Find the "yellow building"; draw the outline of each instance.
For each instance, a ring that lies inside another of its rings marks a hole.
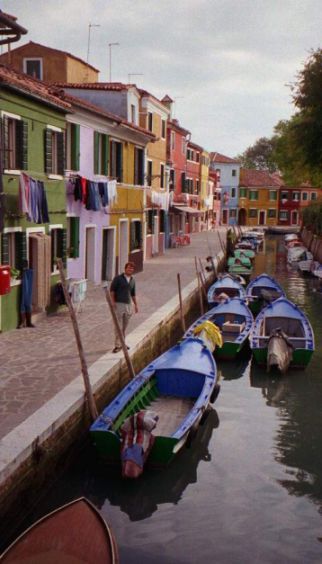
[[[145,90],[139,90],[140,94],[140,126],[152,133],[156,136],[156,140],[147,144],[146,153],[146,185],[151,188],[147,193],[145,209],[146,213],[145,234],[145,258],[150,258],[158,254],[162,254],[165,249],[167,198],[169,187],[169,168],[167,164],[167,121],[170,116],[170,109],[154,96]]]
[[[211,195],[210,197],[209,184],[209,171],[210,157],[209,153],[204,149],[201,154],[200,163],[200,210],[204,212],[204,216],[203,218],[204,222],[208,223],[208,219],[212,216],[212,211],[213,203]]]
[[[278,211],[278,202],[279,182],[270,174],[266,171],[262,171],[253,169],[245,169],[241,168],[240,173],[238,222],[240,225],[259,226],[273,226],[277,225]]]

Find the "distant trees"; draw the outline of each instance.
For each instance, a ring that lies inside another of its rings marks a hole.
[[[270,139],[266,137],[261,137],[253,145],[249,147],[240,155],[237,158],[241,163],[244,168],[253,168],[259,170],[268,170],[271,172],[275,172],[277,169],[277,165],[274,158],[274,138]]]

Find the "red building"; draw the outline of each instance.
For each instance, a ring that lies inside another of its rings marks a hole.
[[[283,226],[301,226],[302,209],[321,198],[321,189],[312,187],[307,185],[302,185],[298,187],[289,187],[284,185],[280,187],[279,198],[278,225]]]

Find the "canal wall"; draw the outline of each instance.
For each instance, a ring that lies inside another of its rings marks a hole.
[[[322,263],[322,238],[316,235],[311,231],[304,227],[302,231],[301,232],[301,237],[305,245],[312,253],[314,257],[314,259]]]
[[[11,526],[13,534],[28,509],[34,506],[39,498],[54,482],[74,458],[88,436],[88,429],[91,422],[88,407],[85,398],[82,376],[80,375],[36,412],[6,436],[1,442],[0,475],[0,538],[9,535]],[[131,358],[136,373],[180,339],[182,335],[181,319],[177,296],[175,296],[132,332],[128,335],[127,340],[131,346]],[[97,406],[99,412],[113,399],[129,380],[126,363],[121,353],[115,354],[108,353],[97,360],[89,369],[89,375]],[[187,328],[200,314],[200,303],[197,282],[193,281],[182,290],[184,315]],[[217,255],[214,261],[218,271],[222,270],[224,263],[224,256],[222,252]],[[212,282],[213,275],[208,273],[206,281],[207,288]]]

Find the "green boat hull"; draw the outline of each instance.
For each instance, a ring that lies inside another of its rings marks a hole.
[[[218,359],[225,360],[231,360],[235,358],[236,356],[241,350],[243,348],[244,342],[240,343],[229,342],[225,342],[221,348],[216,348],[214,353],[216,358]]]
[[[296,349],[293,353],[292,360],[289,367],[298,368],[305,368],[309,363],[311,359],[312,355],[314,351],[306,349]],[[253,354],[256,361],[259,365],[265,365],[266,367],[267,361],[267,348],[260,348],[258,349],[253,349]]]

